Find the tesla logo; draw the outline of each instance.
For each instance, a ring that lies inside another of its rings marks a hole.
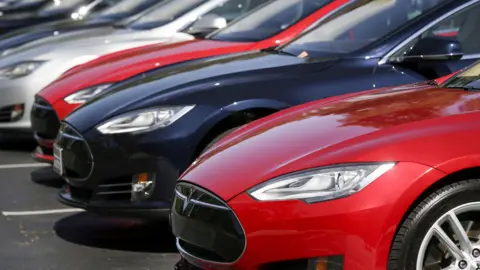
[[[189,217],[190,216],[193,209],[193,207],[190,208],[189,211],[186,211],[189,205],[194,193],[194,190],[192,188],[188,188],[187,194],[185,194],[186,196],[185,200],[184,200],[182,208],[182,212],[183,212],[185,216]]]

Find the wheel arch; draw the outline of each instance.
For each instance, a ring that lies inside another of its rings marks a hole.
[[[257,100],[250,100],[232,103],[218,110],[210,116],[202,128],[202,134],[195,148],[194,155],[191,160],[193,161],[202,151],[215,137],[228,130],[235,127],[246,124],[253,121],[277,112],[291,106],[288,104],[273,100],[255,99]]]
[[[436,180],[431,182],[426,189],[425,188],[408,207],[406,211],[403,214],[400,220],[395,229],[394,236],[391,240],[389,246],[388,253],[389,257],[391,250],[394,243],[395,237],[398,234],[402,224],[403,224],[413,210],[424,200],[431,194],[435,191],[440,189],[445,186],[457,182],[470,179],[476,179],[480,178],[480,164],[475,165],[477,166],[459,168],[457,171],[453,171]]]

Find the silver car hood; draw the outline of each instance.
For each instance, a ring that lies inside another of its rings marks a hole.
[[[133,47],[138,43],[141,45],[145,43],[154,43],[158,41],[160,42],[169,38],[184,40],[182,39],[193,39],[193,36],[182,33],[177,33],[170,31],[162,31],[159,29],[137,31],[139,30],[121,29],[116,29],[109,27],[103,27],[103,28],[75,31],[71,33],[66,33],[61,35],[46,37],[6,51],[2,53],[2,57],[25,53],[25,52],[34,50],[44,53],[51,50],[54,48],[59,50],[73,48],[78,51],[86,49],[92,46],[109,47],[114,47],[122,44],[131,43]]]
[[[128,31],[116,32],[109,35],[91,36],[85,39],[77,39],[78,35],[74,35],[74,39],[67,39],[62,35],[57,42],[46,42],[41,45],[32,46],[28,45],[0,57],[0,68],[21,62],[34,60],[51,61],[66,60],[70,62],[69,66],[82,64],[93,59],[100,56],[118,51],[155,43],[171,43],[194,39],[193,36],[183,33],[173,33],[168,34],[155,31],[135,31],[135,33]]]

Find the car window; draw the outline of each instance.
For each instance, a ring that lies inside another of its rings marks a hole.
[[[53,1],[43,8],[42,11],[46,12],[60,10],[66,9],[75,8],[75,7],[85,3],[85,1],[83,0],[68,0],[64,1]]]
[[[480,89],[480,60],[474,64],[463,71],[455,75],[451,78],[444,82],[440,87],[457,88],[473,88]]]
[[[136,20],[130,23],[128,27],[132,29],[149,29],[162,26],[173,21],[186,14],[192,10],[209,1],[210,0],[167,0],[158,7],[145,14]]]
[[[435,36],[441,36],[455,40],[460,42],[464,54],[476,54],[480,53],[480,35],[478,35],[478,28],[480,25],[480,4],[476,4],[460,11],[443,20],[439,23],[431,27],[418,37],[407,44],[390,57],[389,60],[395,62],[401,62],[406,54],[422,39]]]
[[[222,30],[209,37],[211,39],[217,40],[240,41],[259,41],[270,37],[286,29],[329,3],[333,0],[277,0],[267,4],[247,15],[247,16],[236,21]]]
[[[230,0],[221,4],[206,14],[215,14],[224,18],[229,22],[250,11],[256,8],[260,5],[272,0]]]
[[[105,16],[106,17],[110,16],[114,16],[118,14],[123,14],[128,13],[132,10],[134,10],[143,5],[146,1],[144,0],[121,0],[121,1],[99,12],[98,12],[96,16],[101,17]]]
[[[289,53],[297,55],[315,56],[348,54],[361,49],[373,43],[386,37],[420,16],[422,16],[442,3],[449,0],[373,0],[369,1],[360,1],[362,4],[356,6],[350,10],[320,25],[291,43],[283,47],[282,50]]]
[[[122,2],[122,0],[96,0],[87,5],[83,5],[77,10],[71,14],[71,18],[75,20],[83,19],[86,16],[94,14],[99,11],[103,10],[110,7]]]

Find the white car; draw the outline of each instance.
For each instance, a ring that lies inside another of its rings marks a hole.
[[[56,36],[52,36],[32,42],[10,50],[5,51],[0,59],[0,136],[4,137],[24,135],[31,136],[30,123],[30,112],[34,99],[35,94],[59,77],[66,71],[76,66],[92,60],[100,56],[118,51],[155,43],[169,43],[192,39],[192,35],[184,32],[194,29],[198,34],[202,29],[210,31],[227,26],[228,21],[244,14],[246,9],[245,5],[239,5],[237,0],[166,0],[140,16],[116,26],[77,31]]]

